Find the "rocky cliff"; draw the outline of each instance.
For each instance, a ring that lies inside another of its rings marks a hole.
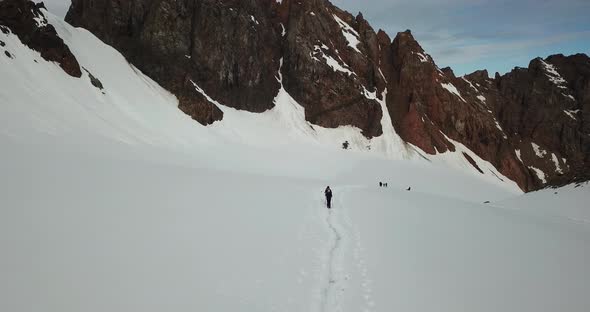
[[[568,56],[557,55],[532,61],[527,68],[517,68],[503,76],[489,77],[485,70],[457,78],[450,68],[440,69],[408,31],[398,33],[393,40],[383,31],[375,32],[361,14],[354,16],[339,9],[326,0],[222,0],[73,0],[66,19],[71,24],[86,28],[124,54],[128,60],[179,98],[179,107],[201,124],[210,124],[223,118],[223,112],[203,94],[227,106],[252,112],[262,112],[274,107],[274,98],[282,86],[305,110],[305,119],[314,124],[331,128],[347,125],[357,126],[367,138],[380,136],[383,113],[379,102],[384,100],[397,134],[429,155],[455,150],[457,144],[463,144],[527,191],[589,177],[590,151],[590,59],[584,54]],[[484,172],[468,155],[464,154],[476,171]]]
[[[44,59],[50,61],[57,62],[64,71],[68,74],[75,77],[81,77],[81,70],[78,62],[62,39],[57,34],[53,26],[48,24],[40,9],[45,7],[42,3],[38,4],[28,1],[21,1],[0,1],[0,31],[6,34],[11,32],[18,36],[22,43],[39,52]],[[5,51],[5,56],[12,57],[9,51]],[[4,43],[0,40],[0,47],[4,47]]]
[[[277,78],[280,66],[285,88],[305,109],[307,119],[313,123],[328,127],[351,125],[359,127],[368,138],[381,134],[381,110],[378,104],[364,95],[365,88],[372,91],[379,83],[383,91],[384,82],[378,72],[379,42],[375,33],[361,16],[355,18],[322,0],[300,1],[251,0],[247,1],[105,1],[73,1],[66,19],[70,24],[87,28],[104,41],[120,50],[132,63],[179,97],[181,108],[202,124],[209,124],[222,118],[222,112],[195,90],[194,83],[216,100],[228,106],[253,112],[262,112],[273,107],[273,100],[280,87]]]

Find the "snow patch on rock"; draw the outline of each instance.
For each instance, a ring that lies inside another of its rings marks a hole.
[[[412,52],[412,54],[414,54],[418,56],[419,60],[423,63],[428,63],[430,59],[429,59],[428,55],[422,54],[424,53],[416,52]]]
[[[475,90],[476,92],[480,92],[479,91],[473,84],[473,83],[464,77],[461,77],[465,82],[469,84],[471,88]]]
[[[540,158],[544,158],[544,157],[547,153],[547,151],[543,150],[540,146],[533,142],[531,142],[532,147],[536,155]]]
[[[536,175],[543,184],[546,184],[547,182],[545,173],[541,170],[537,168],[532,166],[528,166],[529,169],[533,170],[533,173],[534,171]]]
[[[576,101],[574,97],[573,96],[568,94],[562,93],[563,96],[573,101]]]
[[[358,48],[358,44],[360,43],[359,36],[358,32],[347,23],[338,17],[337,15],[333,14],[333,16],[336,22],[340,25],[342,32],[343,35],[349,44],[347,45],[359,53],[361,53],[361,52]]]
[[[521,163],[524,163],[521,157],[521,153],[520,149],[516,149],[515,152],[515,153],[517,157]]]
[[[451,83],[441,83],[441,86],[448,91],[453,94],[460,98],[462,101],[466,103],[465,99],[462,97],[460,93],[455,86]]]
[[[286,34],[286,29],[283,23],[280,23],[282,30],[281,35],[283,38]]]
[[[43,15],[38,16],[34,17],[34,19],[37,25],[37,27],[43,27],[47,25],[48,25],[48,23],[46,19]]]
[[[314,46],[314,51],[312,56],[316,61],[320,61],[314,56],[319,55],[324,59],[325,63],[335,71],[342,72],[350,76],[351,75],[356,75],[354,72],[349,69],[350,67],[346,64],[345,63],[341,64],[335,59],[329,55],[325,54],[323,50],[324,49],[328,50],[328,47],[323,44],[320,48],[319,44]]]
[[[497,129],[498,129],[502,132],[503,136],[504,139],[508,139],[507,135],[506,134],[496,118],[494,118],[494,122]]]
[[[200,87],[191,79],[189,80],[197,92],[199,92],[202,96],[206,98],[207,101],[219,107],[223,106],[220,103],[213,99]]]
[[[542,59],[540,59],[540,61],[544,67],[545,71],[546,71],[546,75],[551,82],[561,89],[567,89],[566,83],[567,83],[565,79],[559,74],[554,65],[546,62]]]
[[[379,72],[384,81],[387,83],[387,80],[381,69],[382,68],[379,68]]]
[[[577,110],[565,110],[563,111],[566,115],[575,120],[577,120],[576,113],[577,115],[580,111],[579,109]]]
[[[250,15],[251,21],[258,25],[260,24],[257,20],[253,15]]]
[[[363,85],[363,92],[362,92],[365,97],[370,100],[377,100],[377,96],[376,91],[368,91]]]
[[[552,153],[552,160],[555,166],[556,170],[557,173],[562,174],[563,174],[563,171],[559,163],[558,157],[557,157],[555,153]]]

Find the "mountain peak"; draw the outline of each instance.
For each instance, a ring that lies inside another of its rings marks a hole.
[[[465,77],[470,78],[474,78],[480,80],[486,80],[490,78],[489,75],[488,71],[485,69],[481,70],[477,70],[469,74],[465,75]]]
[[[417,41],[414,37],[411,32],[412,31],[408,29],[408,30],[402,32],[398,32],[396,36],[393,41],[395,45],[399,46],[401,49],[401,47],[405,47],[409,52],[414,52],[423,53],[424,51],[420,44]]]

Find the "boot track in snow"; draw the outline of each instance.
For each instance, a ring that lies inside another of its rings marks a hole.
[[[325,201],[321,201],[323,205],[323,209],[328,210],[324,218],[329,237],[323,258],[323,275],[319,289],[319,305],[317,311],[324,312],[339,312],[344,311],[345,307],[351,304],[350,296],[360,298],[358,309],[365,311],[372,311],[376,308],[372,296],[372,281],[369,277],[367,265],[359,231],[352,223],[342,202],[344,190],[341,188],[334,205],[329,210],[325,207]],[[354,292],[345,296],[345,292],[349,289]]]
[[[342,236],[333,224],[333,210],[330,210],[326,219],[328,225],[332,236],[331,248],[330,248],[327,260],[327,283],[324,287],[322,291],[322,298],[321,311],[325,312],[329,302],[333,297],[334,290],[337,282],[334,271],[335,271],[335,265],[337,253],[339,251],[342,238]]]
[[[342,212],[341,200],[337,200],[328,211],[325,221],[328,227],[330,237],[328,246],[329,246],[325,260],[325,277],[321,291],[321,301],[319,311],[324,312],[335,310],[339,311],[338,291],[344,287],[343,282],[344,276],[337,276],[339,268],[338,266],[342,264],[343,260],[342,246],[345,241],[346,233],[342,230],[343,226],[339,220],[339,216]]]

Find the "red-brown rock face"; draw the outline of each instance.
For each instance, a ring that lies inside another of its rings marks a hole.
[[[375,33],[360,16],[356,19],[321,0],[304,2],[288,1],[282,4],[288,12],[285,22],[286,32],[282,43],[284,62],[282,70],[285,88],[305,109],[307,120],[318,125],[333,128],[343,125],[353,125],[363,130],[363,134],[369,138],[382,134],[381,123],[382,112],[378,103],[366,97],[366,91],[376,91],[378,81],[383,81],[378,75],[378,47]]]
[[[10,31],[20,38],[22,43],[39,52],[45,60],[50,61],[57,62],[64,71],[68,74],[75,77],[81,77],[81,69],[76,59],[60,37],[57,34],[53,26],[48,24],[40,9],[45,7],[41,4],[37,4],[24,0],[0,1],[0,31],[7,33]]]
[[[103,40],[117,48],[137,67],[179,97],[181,109],[203,124],[208,124],[223,117],[221,111],[195,90],[193,82],[205,91],[207,95],[225,105],[253,112],[262,112],[274,106],[273,100],[281,86],[277,79],[281,58],[284,88],[306,109],[306,119],[315,124],[327,127],[350,125],[360,128],[368,138],[382,134],[380,121],[382,114],[379,104],[365,95],[379,87],[379,95],[385,86],[378,69],[379,48],[377,36],[362,16],[355,17],[334,7],[326,0],[298,1],[253,0],[247,1],[217,1],[209,0],[175,1],[136,0],[124,3],[110,0],[74,0],[66,18],[71,24],[87,28]],[[344,35],[349,36],[351,44]]]
[[[450,139],[464,144],[481,157],[491,162],[504,174],[513,179],[524,189],[529,189],[523,166],[514,162],[516,156],[513,149],[506,148],[507,136],[495,118],[494,105],[497,100],[498,92],[493,93],[494,87],[486,72],[473,74],[473,78],[479,78],[479,80],[472,82],[470,77],[457,78],[450,68],[439,69],[414,39],[409,30],[398,34],[391,46],[394,61],[392,78],[389,82],[388,88],[392,94],[388,99],[388,106],[398,132],[403,139],[419,147],[429,154],[454,150],[454,146]]]
[[[525,190],[533,190],[549,185],[558,185],[587,178],[590,151],[589,132],[584,113],[588,111],[589,103],[588,88],[590,59],[582,54],[566,57],[560,55],[552,56],[545,60],[537,59],[532,61],[528,69],[517,69],[506,75],[490,79],[486,71],[479,71],[457,79],[450,68],[439,69],[414,39],[410,31],[398,33],[391,46],[393,64],[387,87],[390,93],[387,104],[397,131],[403,139],[430,154],[455,149],[449,138],[465,145],[482,158],[489,161],[502,173],[519,184]]]
[[[586,55],[564,56],[558,55],[532,61],[529,67],[491,79],[485,70],[457,78],[450,68],[439,69],[408,31],[398,33],[393,42],[384,31],[375,32],[361,14],[356,17],[335,7],[328,0],[240,0],[136,0],[126,1],[104,0],[73,0],[66,19],[70,24],[87,28],[104,41],[118,49],[136,66],[179,97],[179,108],[204,125],[223,118],[223,113],[196,90],[195,84],[212,98],[228,106],[253,112],[262,112],[275,106],[273,101],[280,87],[278,77],[280,69],[285,90],[305,108],[306,119],[314,124],[332,128],[345,125],[357,126],[369,138],[381,135],[382,110],[375,98],[387,91],[387,107],[395,129],[404,140],[431,154],[455,150],[454,140],[465,145],[527,191],[589,177],[590,125],[586,121],[590,113],[590,61]],[[482,171],[469,156],[465,156],[475,170]]]
[[[553,55],[544,60],[540,58],[531,61],[528,68],[518,68],[494,81],[500,94],[497,110],[498,119],[510,135],[510,145],[520,152],[522,161],[533,178],[533,189],[545,184],[558,185],[588,177],[588,165],[590,161],[590,126],[588,122],[590,111],[590,59],[584,53],[567,57],[560,55]],[[539,170],[543,172],[545,176],[536,174]]]

